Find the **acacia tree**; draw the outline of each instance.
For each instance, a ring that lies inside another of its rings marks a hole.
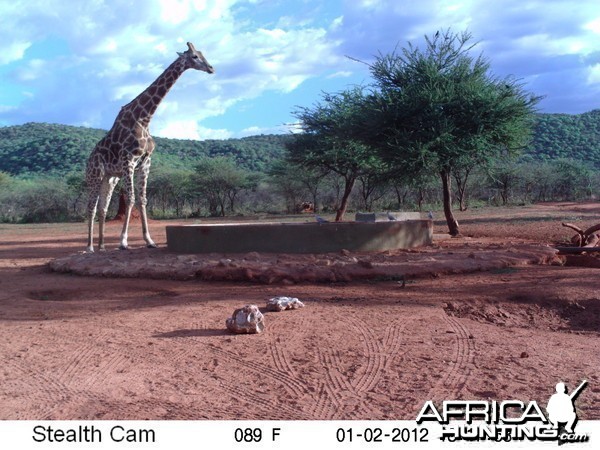
[[[224,157],[218,157],[210,158],[206,157],[199,161],[195,167],[195,171],[192,177],[193,186],[192,190],[198,197],[203,197],[207,204],[211,216],[224,216],[227,208],[233,213],[235,208],[235,202],[238,195],[248,184],[248,172],[238,167],[235,162],[228,158]]]
[[[293,114],[299,119],[303,133],[296,134],[292,140],[286,144],[289,162],[314,169],[321,169],[325,172],[334,172],[344,180],[344,188],[336,215],[336,221],[342,221],[348,205],[348,201],[358,177],[371,173],[381,171],[383,164],[373,148],[357,139],[358,123],[362,121],[365,112],[366,100],[362,88],[355,88],[335,94],[323,94],[323,102],[311,108],[301,107]]]
[[[285,160],[278,160],[272,164],[268,172],[274,184],[286,200],[287,208],[288,212],[295,212],[297,205],[308,198],[313,202],[314,212],[318,212],[318,206],[322,187],[327,171],[321,168],[312,169],[296,164],[290,164],[290,162]]]
[[[149,206],[153,213],[159,203],[164,217],[167,213],[167,210],[174,208],[175,217],[180,217],[183,213],[185,204],[188,199],[191,184],[191,180],[193,172],[188,169],[182,169],[166,168],[161,165],[149,180],[147,191],[149,199]]]
[[[391,188],[390,178],[385,173],[377,172],[372,172],[370,173],[364,174],[358,177],[361,208],[364,208],[365,211],[372,211],[374,204],[385,196]]]
[[[488,168],[489,185],[494,190],[494,195],[497,193],[500,197],[502,205],[506,205],[510,202],[514,192],[519,182],[519,167],[517,161],[513,159],[509,159],[501,161],[499,160]]]
[[[475,45],[471,43],[471,35],[466,32],[456,34],[448,30],[444,32],[437,32],[433,38],[425,36],[425,47],[421,49],[409,43],[407,47],[386,55],[379,55],[369,67],[375,82],[373,93],[369,98],[369,117],[362,123],[362,138],[364,142],[378,149],[383,159],[399,172],[417,174],[438,174],[442,182],[444,212],[451,236],[459,235],[459,225],[452,212],[451,174],[459,169],[487,164],[505,152],[512,153],[525,146],[535,105],[541,98],[526,93],[520,83],[512,77],[499,79],[490,74],[490,64],[484,57],[471,57],[471,51]]]

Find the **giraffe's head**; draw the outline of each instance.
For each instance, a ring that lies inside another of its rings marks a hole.
[[[193,43],[187,42],[188,50],[182,53],[178,52],[180,58],[184,59],[186,69],[187,68],[191,68],[209,73],[210,74],[214,73],[214,69],[207,61],[201,52],[195,49]]]

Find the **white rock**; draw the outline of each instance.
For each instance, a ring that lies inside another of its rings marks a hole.
[[[289,309],[296,309],[304,307],[304,305],[298,298],[286,297],[274,297],[267,301],[266,307],[268,311],[281,311]]]
[[[232,317],[226,320],[226,326],[231,331],[238,334],[254,334],[262,332],[265,328],[264,317],[256,305],[245,305],[244,307],[237,309],[233,312]]]

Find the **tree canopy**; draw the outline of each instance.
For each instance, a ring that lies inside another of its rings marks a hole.
[[[299,120],[304,133],[295,135],[293,140],[289,141],[287,145],[289,159],[292,163],[311,168],[318,168],[338,174],[344,181],[344,192],[336,216],[336,221],[342,220],[346,210],[349,197],[356,182],[359,177],[373,173],[381,173],[383,169],[383,163],[375,151],[367,144],[359,140],[355,134],[362,119],[366,102],[366,98],[361,88],[356,88],[333,94],[324,94],[321,103],[310,107],[303,107],[294,113]]]
[[[233,213],[235,209],[235,201],[237,196],[241,190],[248,185],[250,174],[245,170],[238,167],[233,160],[222,156],[202,159],[195,165],[195,172],[192,178],[193,182],[192,193],[200,197],[204,198],[208,205],[209,212],[213,216],[225,216],[227,208]]]
[[[370,68],[376,86],[369,98],[370,107],[362,128],[362,140],[378,150],[380,155],[396,172],[413,174],[436,173],[441,177],[444,199],[444,210],[450,234],[459,235],[459,226],[452,213],[451,176],[454,170],[464,167],[487,164],[505,152],[510,153],[525,147],[533,117],[534,107],[540,98],[527,93],[519,82],[512,77],[496,78],[490,72],[490,63],[482,56],[474,57],[471,53],[474,46],[471,35],[465,32],[456,34],[449,30],[425,37],[426,45],[422,48],[409,44],[400,51],[378,56]]]

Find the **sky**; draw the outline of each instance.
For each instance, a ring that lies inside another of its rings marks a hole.
[[[293,129],[296,108],[319,103],[323,92],[336,92],[370,81],[368,66],[376,54],[385,54],[410,43],[421,45],[424,35],[434,35],[437,30],[469,31],[478,44],[473,51],[490,59],[492,74],[502,77],[513,76],[521,80],[528,91],[545,97],[538,106],[540,112],[577,114],[600,107],[600,0],[325,0],[147,0],[140,2],[129,0],[0,0],[0,126],[17,125],[29,122],[45,122],[109,129],[120,108],[140,93],[192,42],[217,71],[213,74],[189,70],[183,74],[161,104],[149,128],[154,136],[191,139],[226,139],[258,134],[285,133]]]

